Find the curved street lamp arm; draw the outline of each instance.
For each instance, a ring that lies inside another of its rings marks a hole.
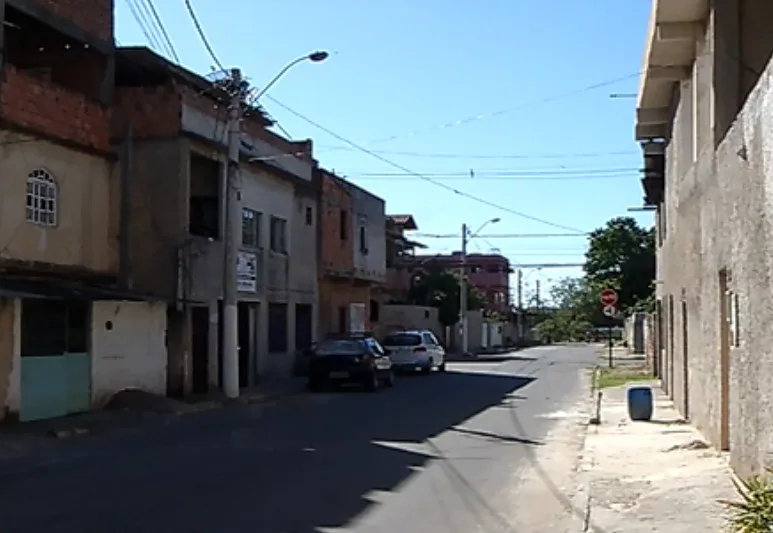
[[[309,56],[304,56],[299,58],[298,58],[287,65],[266,85],[253,97],[255,101],[259,100],[285,73],[297,64],[307,60]]]

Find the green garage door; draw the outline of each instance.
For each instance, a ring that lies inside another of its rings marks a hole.
[[[20,420],[27,421],[58,417],[89,410],[91,390],[91,360],[88,352],[89,320],[90,302],[40,299],[25,299],[22,304],[21,329],[21,393]]]

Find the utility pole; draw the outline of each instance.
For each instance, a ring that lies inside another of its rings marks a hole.
[[[539,313],[541,310],[540,288],[540,281],[538,278],[535,283],[536,283],[536,302],[537,312]]]
[[[523,307],[523,270],[519,268],[516,273],[517,285],[517,307],[518,311],[517,318],[517,333],[519,342],[524,338],[524,325],[525,315]]]
[[[237,69],[232,69],[230,82],[232,92],[228,118],[228,156],[226,180],[226,208],[224,240],[223,305],[223,356],[222,361],[223,391],[228,398],[237,398],[239,394],[238,322],[237,311],[238,293],[237,288],[238,236],[241,225],[239,178],[243,93],[241,71]]]
[[[462,341],[462,354],[468,354],[468,335],[466,315],[467,305],[467,243],[468,237],[466,224],[462,224],[462,239],[461,262],[460,293],[460,321]]]

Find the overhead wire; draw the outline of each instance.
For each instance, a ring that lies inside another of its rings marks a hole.
[[[177,64],[180,64],[180,59],[176,52],[174,45],[156,8],[153,0],[145,0],[145,4],[157,26],[172,58],[173,58]]]
[[[634,174],[612,175],[594,175],[562,176],[521,176],[499,175],[495,174],[493,175],[477,175],[473,177],[467,176],[435,176],[433,179],[444,182],[453,181],[465,181],[469,182],[482,181],[580,181],[604,179],[625,179],[630,180]],[[420,179],[414,176],[408,175],[400,175],[391,177],[356,176],[358,180],[382,181],[414,181]]]
[[[153,19],[153,16],[147,4],[144,0],[132,0],[142,17],[144,22],[148,27],[153,36],[159,52],[167,56],[171,56],[168,44],[164,41],[163,36],[157,25]]]
[[[373,150],[374,153],[378,153],[384,155],[436,159],[477,159],[490,160],[513,159],[560,159],[583,158],[595,158],[634,155],[640,155],[640,151],[624,151],[565,153],[541,154],[479,154],[445,153],[422,152],[391,150]],[[326,149],[330,151],[357,151],[350,147],[343,146],[317,145],[319,148]]]
[[[568,231],[584,233],[584,231],[527,214],[501,205],[457,189],[432,178],[424,176],[409,169],[348,139],[284,104],[267,94],[267,98],[286,111],[342,142],[392,167],[414,176],[460,196],[490,207],[512,214],[519,217]]]
[[[388,142],[406,137],[413,137],[433,132],[439,130],[447,129],[511,113],[516,111],[550,103],[589,92],[635,78],[637,78],[641,75],[641,71],[635,73],[603,81],[576,89],[534,101],[498,111],[481,114],[450,122],[423,130],[417,130],[407,134],[395,135],[373,140],[362,144],[374,144]],[[276,99],[271,100],[276,103]]]
[[[588,231],[584,233],[566,233],[562,234],[536,233],[523,233],[501,234],[487,234],[479,235],[478,237],[489,239],[493,239],[502,238],[506,239],[519,238],[554,238],[577,237],[587,237],[591,235]],[[429,238],[442,239],[461,239],[461,235],[457,234],[438,234],[417,232],[411,234],[413,237],[425,239]]]
[[[162,48],[157,41],[154,34],[149,29],[146,21],[144,17],[140,12],[138,7],[135,3],[135,0],[125,0],[126,3],[132,15],[149,44],[152,48],[160,52],[162,51]]]
[[[569,168],[551,169],[542,168],[514,170],[485,170],[479,173],[473,169],[460,172],[421,172],[422,175],[430,177],[443,176],[450,177],[455,176],[470,177],[471,174],[475,178],[480,174],[489,174],[519,176],[566,176],[595,174],[616,174],[628,172],[639,172],[641,169],[634,167],[612,167],[608,168],[581,168],[573,169]],[[356,175],[366,177],[386,177],[405,176],[406,172],[396,173],[385,173],[361,172]]]
[[[217,67],[222,71],[226,71],[226,69],[220,61],[205,34],[190,0],[184,0],[189,16],[191,19],[202,43]]]

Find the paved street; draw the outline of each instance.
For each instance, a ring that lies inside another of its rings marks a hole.
[[[539,347],[512,354],[502,361],[453,363],[446,374],[400,378],[395,388],[375,394],[350,392],[302,396],[274,406],[244,406],[182,418],[149,431],[88,437],[31,459],[0,463],[0,532],[11,533],[32,531],[94,533],[130,531],[296,533],[336,531],[422,533],[494,531],[559,532],[566,526],[571,509],[572,470],[578,451],[589,377],[585,369],[597,357],[591,347]]]

